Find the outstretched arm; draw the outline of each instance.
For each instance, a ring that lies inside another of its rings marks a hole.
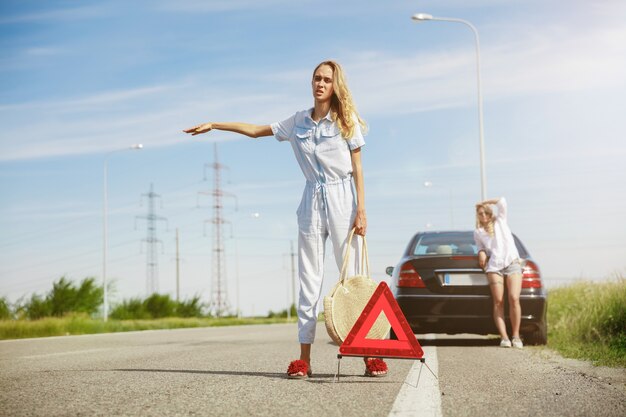
[[[351,151],[351,158],[353,171],[352,175],[353,175],[357,197],[357,210],[353,226],[356,230],[355,233],[359,235],[365,236],[367,227],[367,221],[365,209],[363,176],[362,169],[360,148]]]
[[[231,122],[222,123],[221,121],[216,123],[205,123],[184,130],[184,132],[192,135],[192,136],[208,132],[212,130],[218,130],[229,131],[245,135],[254,138],[273,135],[270,125],[257,125],[245,123]]]

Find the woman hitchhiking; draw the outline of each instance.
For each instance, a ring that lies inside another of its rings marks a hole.
[[[290,142],[297,161],[306,179],[306,183],[297,214],[299,231],[298,244],[298,259],[300,287],[298,311],[298,336],[300,344],[300,359],[290,362],[287,373],[289,378],[305,378],[311,375],[311,345],[314,341],[322,288],[324,265],[324,250],[327,237],[331,240],[337,265],[340,270],[349,231],[354,228],[356,234],[365,236],[367,227],[361,159],[361,149],[364,144],[363,132],[367,127],[356,110],[341,67],[336,61],[324,61],[314,69],[311,83],[314,102],[314,108],[297,112],[286,120],[268,125],[256,125],[244,123],[205,123],[185,130],[185,132],[195,135],[215,130],[229,131],[255,138],[274,135],[277,140]],[[387,365],[380,359],[366,359],[366,374],[372,376],[384,376],[387,372]],[[350,249],[358,256],[357,243],[351,243]]]
[[[493,315],[496,327],[501,337],[500,346],[508,348],[512,346],[516,348],[524,348],[519,333],[521,318],[520,294],[522,277],[520,259],[512,234],[507,222],[507,205],[505,197],[497,199],[487,200],[476,204],[476,228],[474,232],[474,238],[479,250],[478,255],[479,264],[486,272],[493,300]],[[504,318],[504,280],[508,290],[509,311],[512,333],[512,340],[509,339]],[[498,214],[494,216],[492,205],[496,206]]]

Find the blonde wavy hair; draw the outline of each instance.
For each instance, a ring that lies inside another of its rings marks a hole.
[[[354,136],[355,128],[355,117],[364,134],[367,130],[367,124],[360,117],[354,103],[346,81],[344,72],[340,64],[332,60],[328,60],[317,65],[313,72],[313,78],[315,73],[320,67],[325,65],[331,67],[333,71],[333,95],[331,99],[331,119],[337,122],[340,132],[344,139],[349,140]]]
[[[476,229],[483,228],[490,236],[494,236],[494,221],[495,221],[491,205],[487,204],[476,204]],[[490,219],[485,228],[481,223],[478,214],[478,212],[481,207],[490,218]]]

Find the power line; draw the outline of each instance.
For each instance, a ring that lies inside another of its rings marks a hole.
[[[157,220],[168,221],[164,217],[156,215],[155,200],[161,196],[153,192],[153,184],[150,184],[150,189],[148,193],[141,195],[148,198],[148,211],[146,216],[137,216],[137,218],[146,219],[146,238],[142,241],[147,243],[146,258],[146,296],[159,292],[158,273],[158,262],[157,247],[159,243],[163,243],[156,237]]]
[[[230,305],[228,298],[226,273],[225,250],[223,243],[223,225],[230,222],[223,217],[222,212],[223,207],[222,202],[223,197],[231,197],[236,198],[234,194],[226,192],[221,189],[221,170],[228,168],[219,163],[217,143],[214,143],[214,162],[211,164],[205,164],[205,168],[209,167],[213,169],[214,188],[208,192],[201,192],[199,193],[213,196],[213,217],[205,221],[213,224],[212,276],[211,285],[211,291],[209,307],[218,318],[230,310]]]

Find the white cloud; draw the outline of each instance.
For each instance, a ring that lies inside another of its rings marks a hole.
[[[288,115],[302,106],[302,95],[307,94],[310,69],[295,67],[269,74],[260,73],[253,68],[228,74],[228,80],[240,78],[248,83],[256,81],[253,92],[243,92],[237,84],[225,83],[214,74],[188,77],[178,82],[113,91],[53,102],[38,102],[7,104],[0,106],[0,114],[4,127],[0,142],[2,149],[0,160],[9,160],[104,151],[127,145],[130,132],[134,142],[142,142],[154,146],[172,145],[182,140],[180,130],[188,125],[211,119],[245,120],[254,123],[266,123]],[[558,92],[587,92],[601,90],[623,89],[626,82],[623,76],[626,71],[626,29],[621,26],[590,26],[584,33],[569,27],[555,25],[513,40],[505,38],[483,42],[482,56],[483,60],[482,77],[485,101]],[[476,87],[474,71],[476,57],[473,49],[465,46],[441,52],[420,52],[410,55],[376,51],[359,52],[346,57],[343,61],[360,110],[370,115],[409,114],[419,112],[476,105]]]
[[[284,103],[289,101],[279,96],[265,94],[229,96],[228,92],[216,87],[200,87],[196,84],[182,83],[144,87],[127,90],[116,90],[68,100],[11,104],[0,107],[0,116],[4,123],[4,129],[0,138],[1,161],[103,152],[128,146],[132,143],[142,143],[148,147],[172,145],[188,139],[181,130],[210,116],[218,119],[227,118],[229,114],[238,119],[252,121],[261,120],[269,114],[257,111],[268,103]]]
[[[170,1],[165,1],[158,4],[157,8],[164,11],[171,11],[189,13],[199,13],[222,12],[243,10],[264,9],[271,9],[277,6],[284,5],[291,5],[294,1],[286,0],[266,0],[262,1],[254,0],[213,0],[209,1],[201,0],[179,0],[174,2]],[[306,3],[307,0],[304,1],[299,3]]]
[[[601,28],[593,32],[576,34],[547,31],[516,42],[501,45],[486,52],[491,54],[486,61],[485,71],[490,93],[496,96],[508,96],[514,94],[526,94],[571,91],[591,91],[599,88],[603,89],[621,87],[626,85],[623,75],[626,71],[626,27]]]
[[[599,28],[592,32],[573,33],[550,29],[542,33],[532,33],[528,38],[511,41],[505,40],[497,44],[489,43],[481,49],[483,91],[485,101],[522,95],[623,88],[626,82],[626,28],[621,27]],[[407,57],[400,57],[383,52],[373,52],[355,55],[345,65],[350,71],[351,83],[363,100],[360,106],[371,111],[397,114],[476,104],[476,78],[467,76],[468,69],[475,70],[476,56],[473,49],[464,48],[442,53],[422,53]]]
[[[65,48],[54,46],[33,46],[11,52],[10,51],[10,56],[0,59],[0,71],[6,72],[8,73],[12,71],[22,71],[29,68],[36,68],[53,59],[71,53],[67,48]]]
[[[51,10],[40,12],[0,17],[0,24],[9,24],[44,21],[70,21],[90,19],[102,17],[108,14],[107,9],[100,5],[96,6],[85,6],[73,8]]]
[[[83,110],[87,107],[96,107],[106,105],[113,105],[132,100],[161,93],[179,87],[175,85],[162,85],[160,86],[142,87],[125,90],[115,90],[96,94],[84,97],[58,101],[30,102],[4,105],[0,105],[0,112],[14,110],[25,111],[38,109],[48,111],[53,111],[61,113],[66,113]]]
[[[55,56],[63,53],[63,50],[58,48],[52,47],[33,47],[27,49],[23,51],[23,54],[27,56],[38,57],[44,57]]]

